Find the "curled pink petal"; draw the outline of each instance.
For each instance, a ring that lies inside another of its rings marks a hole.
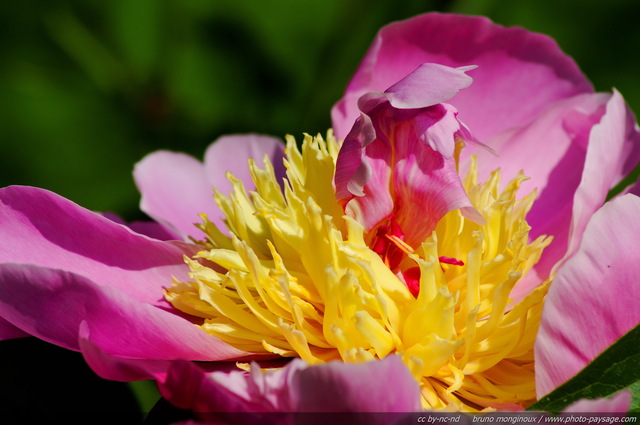
[[[368,232],[388,220],[398,224],[409,246],[419,244],[430,234],[439,220],[449,211],[460,208],[478,221],[482,221],[482,217],[476,213],[465,193],[453,156],[456,138],[461,136],[462,126],[456,118],[457,112],[450,105],[433,103],[453,94],[470,83],[463,71],[441,66],[427,66],[418,69],[409,79],[395,85],[388,93],[369,93],[360,99],[359,104],[362,114],[345,140],[337,160],[335,177],[336,195],[348,214],[362,223]],[[394,107],[389,98],[410,88],[403,85],[413,83],[414,77],[427,87],[439,84],[440,79],[454,75],[453,81],[442,92],[426,93],[424,107],[413,109],[401,109]]]
[[[364,196],[364,187],[373,177],[371,161],[363,159],[364,149],[376,139],[376,132],[371,120],[367,115],[363,114],[356,121],[349,135],[348,141],[342,144],[339,156],[337,160],[334,180],[336,189],[336,196],[338,200],[350,199],[355,195],[360,197]],[[390,209],[391,199],[385,201],[390,205],[382,207],[385,209]],[[385,170],[383,162],[378,173]],[[381,201],[374,203],[379,205]]]
[[[437,64],[425,63],[398,82],[384,91],[389,94],[388,98],[391,105],[396,108],[405,109],[421,108],[442,103],[450,99],[462,89],[470,86],[473,79],[466,74],[469,68],[459,69]]]
[[[336,165],[335,182],[337,199],[343,206],[349,215],[354,217],[364,224],[368,231],[392,212],[394,206],[389,187],[391,179],[391,146],[386,146],[382,143],[370,143],[366,148],[356,127],[342,146]]]
[[[605,349],[640,322],[640,309],[637,302],[640,297],[640,287],[637,283],[637,278],[640,274],[640,266],[634,248],[640,235],[640,198],[634,195],[624,195],[605,204],[592,218],[584,232],[579,250],[558,271],[548,293],[535,346],[537,395],[541,397],[571,378]]]
[[[426,146],[409,133],[402,133],[413,130],[408,126],[397,126],[393,170],[392,190],[394,195],[394,215],[405,235],[405,241],[413,246],[422,242],[429,236],[440,219],[449,211],[464,208],[475,211],[465,192],[456,169],[455,159],[440,154],[430,146]],[[453,140],[459,127],[452,124],[452,111],[447,111],[441,121],[429,127],[440,140]],[[424,126],[426,116],[422,114],[419,118]],[[482,221],[482,217],[478,214],[475,219]]]
[[[381,29],[347,88],[346,96],[333,108],[332,115],[334,129],[338,138],[344,138],[359,114],[356,106],[358,98],[368,92],[385,90],[405,77],[423,63],[437,63],[454,68],[477,65],[473,72],[474,84],[457,95],[450,102],[460,113],[461,118],[481,141],[485,141],[491,136],[508,128],[525,124],[552,102],[578,94],[592,91],[592,87],[572,59],[565,55],[551,38],[519,28],[507,28],[497,25],[482,17],[430,13],[390,24]]]

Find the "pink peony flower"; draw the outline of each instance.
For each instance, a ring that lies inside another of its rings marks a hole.
[[[288,182],[281,186],[281,144],[272,138],[240,135],[215,142],[205,155],[205,165],[188,156],[166,152],[153,153],[136,166],[134,176],[142,194],[141,208],[158,224],[128,226],[82,208],[50,192],[25,186],[0,189],[0,337],[32,336],[80,352],[99,375],[114,380],[157,379],[162,394],[177,406],[206,411],[410,411],[426,405],[521,409],[535,394],[500,398],[464,385],[466,375],[503,385],[504,369],[517,364],[523,380],[531,387],[533,341],[539,318],[547,279],[552,279],[535,345],[538,398],[565,381],[640,320],[640,311],[631,303],[637,296],[634,244],[640,199],[626,194],[602,206],[608,193],[640,160],[640,131],[619,93],[596,94],[572,60],[564,55],[550,38],[515,28],[504,28],[478,17],[429,14],[383,27],[333,113],[335,135],[345,139],[335,166],[335,191],[332,185],[334,145],[306,141],[300,153],[290,144],[287,158]],[[504,237],[511,236],[528,255],[514,269],[506,268],[506,284],[492,290],[496,298],[482,305],[467,288],[467,304],[453,308],[453,295],[427,285],[427,278],[442,279],[480,269],[482,240],[469,236],[464,258],[436,255],[440,267],[433,267],[424,251],[437,243],[431,236],[452,220],[471,231],[499,223],[495,240],[484,236],[492,250],[506,249]],[[281,357],[303,357],[264,373],[253,363],[246,372],[234,371],[222,361]],[[352,267],[339,278],[340,308],[334,308],[324,285],[348,263]],[[478,318],[478,349],[464,347],[471,321],[459,320],[458,310]],[[513,207],[513,221],[523,225],[514,230],[494,202],[481,207],[478,200],[493,196]],[[276,170],[246,168],[246,158],[268,156]],[[512,317],[523,321],[516,348],[502,346],[511,342]],[[262,289],[263,280],[293,276],[283,288]],[[253,178],[257,195],[249,197],[239,181],[223,179],[226,170],[249,186]],[[440,325],[428,315],[431,300],[443,311]],[[536,189],[538,195],[516,204],[517,188],[526,194]],[[497,168],[514,183],[502,184],[490,174]],[[475,167],[481,185],[460,175]],[[218,196],[219,209],[213,204],[211,185],[230,197]],[[482,351],[496,343],[503,358]],[[447,385],[430,391],[431,375]],[[332,325],[318,322],[319,310]],[[204,224],[193,226],[204,212]],[[363,364],[335,362],[373,360]],[[522,168],[529,181],[517,177]],[[393,326],[402,317],[402,330]]]

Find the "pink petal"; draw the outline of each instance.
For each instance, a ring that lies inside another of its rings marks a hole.
[[[612,97],[602,94],[578,96],[553,105],[535,121],[510,135],[504,133],[496,138],[492,146],[502,156],[496,160],[489,155],[478,152],[479,161],[487,175],[491,168],[502,164],[503,175],[514,175],[521,167],[531,180],[523,184],[521,190],[523,194],[537,187],[539,196],[527,217],[532,229],[531,236],[553,235],[554,239],[531,274],[514,289],[513,296],[518,299],[550,275],[551,269],[564,258],[570,257],[577,247],[586,224],[592,215],[605,201],[608,191],[628,173],[640,159],[640,134],[635,127],[635,119],[619,94],[615,91]],[[544,154],[539,152],[544,142]]]
[[[535,189],[538,196],[526,219],[532,228],[530,237],[535,238],[541,235],[552,235],[554,239],[536,266],[516,287],[512,295],[515,299],[521,299],[549,276],[550,270],[565,255],[572,213],[573,195],[580,184],[591,128],[601,119],[609,96],[602,94],[588,94],[557,102],[541,113],[539,117],[528,124],[499,134],[488,142],[498,155],[472,148],[466,149],[478,157],[479,179],[483,182],[495,169],[500,169],[502,178],[505,183],[522,171],[531,179],[522,183],[519,192],[522,197]],[[468,156],[461,166],[463,170],[468,168]]]
[[[234,357],[242,354],[200,330],[164,300],[163,289],[171,284],[173,276],[183,280],[188,278],[188,268],[183,261],[183,255],[190,255],[198,251],[196,246],[177,241],[163,242],[134,233],[129,229],[45,190],[28,187],[10,187],[0,189],[0,273],[0,316],[14,326],[28,333],[67,348],[78,349],[78,329],[80,322],[87,321],[94,342],[110,355],[156,359],[183,358],[206,360]]]
[[[172,232],[165,226],[163,226],[157,222],[151,221],[135,221],[127,224],[134,232],[156,239],[164,241],[174,240],[178,239],[178,235]]]
[[[3,318],[15,326],[41,339],[72,350],[80,350],[79,338],[89,336],[92,343],[110,356],[136,359],[169,360],[173,359],[218,360],[241,357],[244,353],[230,347],[209,335],[184,318],[131,297],[116,288],[99,285],[84,277],[65,271],[29,265],[4,263],[0,265],[0,308]]]
[[[0,316],[0,341],[10,339],[27,337],[31,336],[5,320]]]
[[[170,308],[163,295],[163,288],[171,285],[172,276],[182,280],[188,280],[188,270],[182,256],[196,254],[198,246],[176,241],[164,242],[143,236],[98,214],[85,209],[51,192],[38,188],[13,186],[0,189],[0,243],[0,263],[19,263],[64,270],[83,276],[98,284],[111,286],[138,300],[165,308]]]
[[[238,370],[224,371],[207,371],[199,365],[188,362],[174,362],[168,372],[166,380],[159,385],[162,395],[175,406],[200,412],[267,412],[282,411],[287,412],[293,409],[286,394],[288,381],[286,377],[303,365],[298,360],[294,360],[289,366],[268,372],[268,377],[264,376],[271,383],[278,383],[270,386],[257,386],[261,371],[250,373]],[[284,390],[285,396],[278,399],[278,395],[282,396]]]
[[[280,140],[273,137],[249,134],[221,137],[206,150],[204,164],[187,154],[164,151],[158,151],[146,156],[134,168],[134,178],[142,196],[140,208],[152,218],[185,238],[189,236],[200,239],[204,236],[193,224],[201,222],[198,214],[206,213],[221,229],[225,229],[221,214],[213,198],[213,186],[225,194],[229,190],[230,184],[225,175],[229,171],[244,182],[250,191],[253,187],[248,168],[248,159],[253,156],[260,165],[264,154],[269,156],[280,175],[284,175],[282,162],[284,146]]]
[[[470,73],[474,80],[472,86],[456,95],[450,102],[460,113],[460,117],[481,141],[505,129],[524,124],[546,107],[549,103],[581,93],[593,91],[591,86],[572,59],[566,56],[552,39],[546,36],[529,32],[521,28],[504,28],[482,17],[430,13],[391,24],[381,29],[349,85],[344,98],[334,107],[332,114],[334,129],[338,138],[344,138],[358,116],[357,99],[369,91],[384,91],[424,63],[435,63],[457,68],[475,64],[479,67]]]
[[[172,232],[165,226],[153,221],[136,221],[128,224],[126,221],[116,214],[107,212],[101,214],[113,222],[127,226],[135,232],[152,238],[165,241],[181,239],[178,235]]]
[[[209,183],[223,194],[229,193],[231,186],[225,175],[227,171],[231,172],[235,177],[243,182],[248,191],[253,190],[255,186],[252,181],[248,166],[248,158],[253,158],[258,165],[262,168],[263,159],[266,155],[273,165],[276,176],[280,179],[285,176],[285,170],[283,162],[284,154],[284,145],[280,138],[255,134],[248,134],[244,135],[229,135],[221,137],[209,146],[204,157],[204,167]]]
[[[391,147],[375,138],[375,130],[364,122],[370,118],[365,117],[360,119],[352,131],[343,143],[337,160],[335,176],[336,196],[349,215],[357,219],[369,230],[391,213],[394,205],[389,186],[391,179],[392,168],[391,159]],[[366,138],[369,131],[374,135],[374,140],[368,143]]]
[[[466,69],[458,69],[436,64],[427,63],[421,65],[414,71],[384,91],[389,94],[388,98],[392,106],[396,108],[403,109],[421,108],[442,103],[450,99],[458,93],[461,89],[471,86],[472,78],[465,74]]]
[[[262,372],[253,364],[250,372],[233,371],[229,372],[212,371],[208,373],[198,366],[187,362],[175,362],[170,369],[166,381],[160,384],[161,393],[174,405],[202,412],[408,412],[420,410],[420,394],[418,385],[400,359],[394,356],[390,356],[383,360],[358,364],[334,362],[310,367],[297,358],[283,368]],[[370,419],[375,423],[377,419],[374,414]]]
[[[201,162],[186,154],[164,151],[157,151],[146,156],[139,162],[135,166],[133,174],[137,186],[142,195],[140,205],[140,209],[156,221],[162,224],[169,230],[185,238],[189,235],[199,240],[203,236],[201,231],[195,227],[195,223],[201,222],[198,213],[206,213],[213,218],[218,217],[219,213],[213,197],[213,192]],[[220,181],[224,178],[225,173],[221,172]]]
[[[529,214],[527,219],[534,227],[538,227],[549,220],[549,214],[565,206],[557,203],[571,202],[571,196],[577,188],[581,179],[582,167],[589,142],[590,129],[601,120],[610,95],[604,94],[581,95],[554,103],[528,124],[497,135],[488,142],[497,155],[472,147],[466,149],[478,157],[480,180],[484,180],[495,170],[500,168],[503,179],[507,180],[516,176],[522,170],[529,179],[521,184],[521,190],[524,195],[535,189],[539,192],[533,211]],[[467,169],[469,161],[468,155],[460,169]]]
[[[360,197],[364,196],[364,186],[370,181],[373,176],[371,162],[375,163],[375,159],[367,160],[364,159],[365,151],[363,150],[376,140],[376,131],[369,116],[362,114],[356,121],[351,131],[345,141],[341,146],[336,165],[336,169],[334,179],[336,190],[336,198],[340,201],[351,199],[355,195]],[[390,197],[385,197],[389,206],[382,207],[385,209],[391,209],[392,202]],[[384,160],[376,173],[379,174],[385,170]],[[381,204],[380,200],[375,204]]]
[[[640,286],[636,283],[640,272],[640,264],[637,260],[637,242],[640,237],[640,198],[634,195],[625,195],[609,202],[594,214],[584,233],[579,250],[558,271],[548,293],[535,346],[537,394],[540,398],[572,377],[601,352],[640,322],[640,309],[637,302],[640,297]]]
[[[151,379],[158,380],[162,380],[166,379],[167,371],[171,364],[172,360],[136,359],[114,357],[107,354],[98,346],[92,342],[88,323],[82,320],[79,326],[79,337],[78,346],[84,358],[87,363],[97,375],[105,379],[120,381],[147,380]]]
[[[588,399],[582,399],[572,404],[562,411],[565,413],[573,413],[571,412],[582,413],[592,412],[597,413],[617,413],[615,412],[625,413],[625,415],[629,411],[632,395],[630,391],[622,391],[610,398]]]
[[[567,252],[564,259],[570,258],[580,245],[584,231],[591,217],[598,209],[606,199],[609,190],[634,168],[640,159],[640,134],[634,117],[620,94],[615,89],[613,95],[607,104],[605,114],[599,124],[594,126],[589,137],[589,144],[582,179],[574,197],[572,220]]]
[[[473,206],[467,197],[456,169],[455,160],[441,155],[430,146],[426,146],[408,135],[401,135],[403,129],[399,129],[396,139],[394,156],[393,173],[394,212],[395,218],[406,236],[405,241],[412,246],[416,246],[425,240],[431,233],[440,219],[448,212],[456,209],[465,208],[473,211]],[[444,118],[439,125],[430,126],[430,130],[437,126],[443,135],[448,133],[449,138],[453,141],[453,135],[460,127],[452,127],[450,123]],[[482,220],[478,213],[477,220]]]
[[[407,368],[397,356],[389,356],[382,360],[356,364],[350,363],[333,362],[329,364],[301,369],[292,379],[292,393],[298,411],[309,412],[413,412],[421,410],[419,386]],[[375,422],[384,418],[372,416],[371,420]]]

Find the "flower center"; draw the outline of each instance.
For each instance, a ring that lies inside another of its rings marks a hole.
[[[405,270],[400,270],[399,267],[402,262],[403,258],[407,255],[415,253],[413,249],[404,242],[404,234],[399,225],[391,214],[384,224],[379,225],[373,235],[375,235],[369,245],[371,249],[379,255],[387,266],[395,273],[401,275],[413,296],[417,297],[419,293],[420,270],[419,267],[411,267]],[[443,256],[438,257],[439,262],[446,264],[463,266],[464,262],[455,258]]]
[[[547,285],[542,285],[517,304],[508,297],[513,287],[538,260],[551,239],[542,237],[529,243],[529,227],[524,219],[535,198],[535,192],[517,201],[516,192],[525,176],[516,176],[501,192],[499,171],[495,171],[485,183],[478,183],[475,160],[463,182],[472,204],[487,220],[483,225],[468,221],[457,209],[443,216],[433,233],[418,247],[408,246],[392,215],[368,234],[360,223],[345,215],[337,201],[332,181],[339,147],[330,133],[327,139],[306,137],[299,151],[293,138],[288,138],[284,191],[277,182],[272,166],[266,158],[262,169],[249,161],[256,191],[248,195],[241,182],[229,176],[234,188],[228,197],[216,192],[216,201],[224,214],[231,237],[221,233],[203,214],[204,249],[187,262],[191,269],[191,282],[176,282],[165,296],[177,309],[203,319],[201,329],[240,349],[257,354],[299,357],[312,364],[335,360],[358,362],[394,355],[401,357],[421,386],[425,409],[479,410],[485,408],[528,406],[535,398],[533,347]]]

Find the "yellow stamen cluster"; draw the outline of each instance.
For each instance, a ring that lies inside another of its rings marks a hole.
[[[205,249],[187,261],[191,269],[191,282],[175,282],[165,297],[178,309],[204,319],[201,329],[240,349],[259,354],[299,357],[312,364],[331,361],[360,362],[393,355],[401,357],[421,386],[424,408],[474,411],[486,408],[510,408],[529,405],[535,398],[533,346],[547,285],[542,285],[517,304],[508,297],[513,287],[537,261],[550,239],[542,237],[530,243],[525,216],[534,201],[535,192],[518,201],[515,194],[524,177],[520,174],[501,191],[499,170],[484,183],[478,183],[475,162],[463,182],[472,203],[487,221],[483,226],[465,219],[458,210],[447,213],[431,236],[417,250],[406,246],[403,266],[420,267],[420,293],[414,298],[400,276],[396,276],[367,244],[368,235],[357,221],[346,216],[336,201],[333,177],[339,146],[330,133],[326,140],[306,136],[300,150],[289,136],[286,153],[287,178],[282,189],[267,158],[262,169],[250,160],[250,169],[257,189],[249,195],[241,182],[229,176],[234,188],[228,197],[216,192],[215,198],[225,216],[231,237],[224,234],[204,216],[200,228],[206,233]],[[464,266],[440,264],[440,255],[464,260]]]

